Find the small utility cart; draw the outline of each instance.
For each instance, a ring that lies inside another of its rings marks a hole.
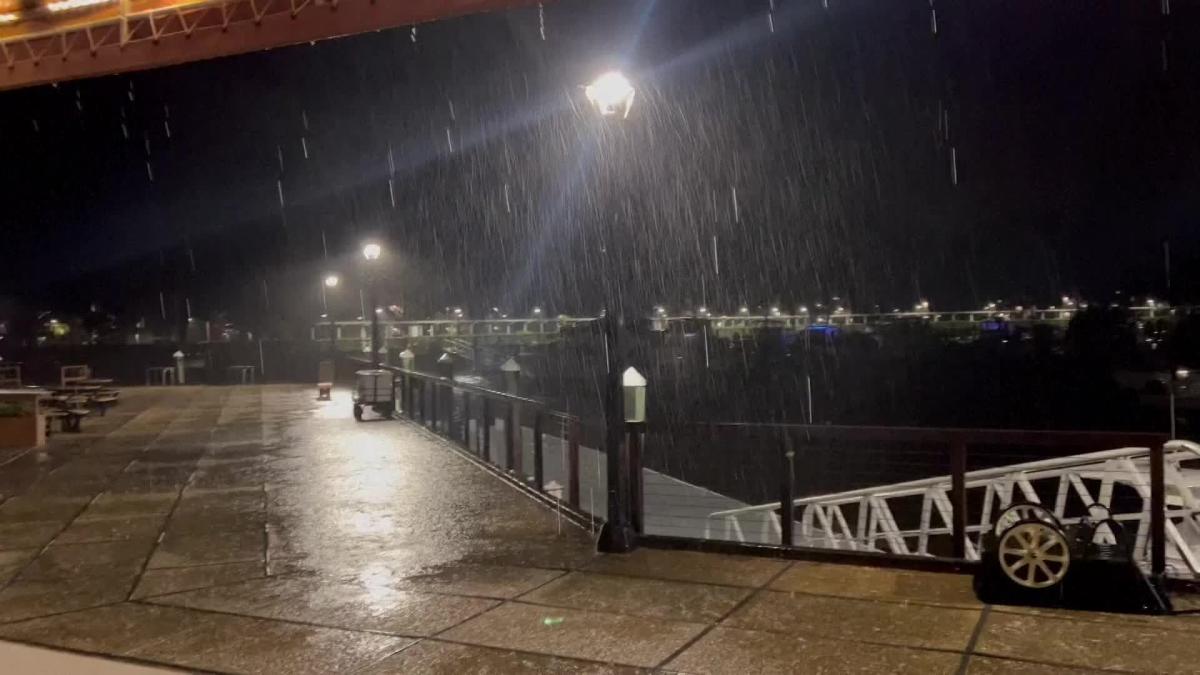
[[[393,375],[390,371],[378,369],[356,371],[356,381],[353,396],[353,412],[355,419],[361,421],[365,407],[369,407],[382,417],[390,418],[395,411],[395,391]]]

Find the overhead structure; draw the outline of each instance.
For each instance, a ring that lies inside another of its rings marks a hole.
[[[462,15],[538,4],[537,0],[0,0],[0,90],[170,65],[428,22]]]

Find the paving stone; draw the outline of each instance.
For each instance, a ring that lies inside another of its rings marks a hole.
[[[981,610],[857,600],[772,591],[763,591],[736,610],[723,624],[730,627],[918,647],[936,648],[960,651],[965,650],[981,614]]]
[[[1146,672],[1194,672],[1200,662],[1200,641],[1193,633],[1149,625],[1140,621],[1119,622],[1074,621],[1066,618],[1029,614],[991,612],[976,646],[978,654],[1008,657],[1074,667]]]
[[[522,597],[524,602],[693,622],[713,622],[719,619],[750,594],[750,590],[703,584],[634,578],[610,575],[574,572]]]
[[[402,591],[386,586],[370,586],[332,583],[321,579],[287,577],[219,586],[153,598],[154,603],[270,618],[299,621],[348,629],[379,631],[412,636],[428,636],[444,630],[496,605],[494,600]]]
[[[704,624],[667,621],[590,611],[545,607],[509,602],[440,635],[446,640],[572,658],[643,667],[654,667],[704,630]]]
[[[844,597],[874,599],[964,607],[982,607],[981,603],[975,598],[971,576],[952,574],[913,571],[889,568],[805,562],[798,562],[771,584],[771,589]]]
[[[588,571],[673,580],[751,587],[760,587],[787,567],[789,563],[781,561],[747,556],[733,556],[685,551],[676,551],[641,548],[630,553],[599,556],[587,567]]]

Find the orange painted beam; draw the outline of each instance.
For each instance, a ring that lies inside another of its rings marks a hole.
[[[536,5],[539,0],[228,0],[221,2],[134,0],[126,5],[129,19],[122,23],[118,8],[110,6],[63,19],[62,24],[41,20],[0,27],[0,90],[153,68],[410,25],[481,12]]]

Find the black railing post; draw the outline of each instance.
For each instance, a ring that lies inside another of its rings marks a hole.
[[[411,412],[408,400],[409,378],[406,373],[400,373],[400,403],[402,411],[405,416],[411,417]]]
[[[483,401],[482,418],[480,427],[481,439],[480,447],[481,449],[481,455],[486,461],[491,462],[491,428],[492,424],[491,405],[491,401],[490,397],[484,396]]]
[[[510,401],[507,408],[505,427],[505,469],[510,470],[517,470],[515,454],[516,450],[515,445],[514,421],[515,415],[515,404]]]
[[[1165,517],[1165,484],[1164,473],[1165,451],[1163,445],[1155,444],[1150,447],[1150,520],[1151,572],[1154,577],[1161,577],[1165,572],[1166,564]]]
[[[795,453],[786,430],[779,442],[781,459],[780,506],[781,545],[785,547],[795,546],[794,531],[793,504],[795,497],[794,457]]]
[[[439,387],[437,381],[432,381],[430,389],[431,413],[431,421],[430,428],[436,433],[438,429],[438,412]]]
[[[567,458],[567,474],[569,498],[569,504],[574,508],[578,509],[581,503],[579,465],[580,454],[579,450],[580,424],[578,419],[572,418],[568,421],[567,432],[568,453]]]
[[[533,426],[534,446],[534,480],[537,491],[544,490],[545,483],[544,478],[543,435],[543,414],[539,409],[535,414]]]
[[[965,441],[961,439],[953,440],[950,451],[951,469],[951,489],[950,498],[952,510],[952,556],[959,559],[966,559],[966,529],[967,513],[966,486],[965,482],[967,447]]]
[[[465,390],[461,393],[462,409],[462,443],[467,450],[470,450],[470,434],[471,412],[471,401],[469,392]]]
[[[628,483],[629,513],[631,524],[635,532],[644,535],[643,506],[642,454],[644,423],[637,423],[631,422],[626,424],[627,428],[628,464]]]

